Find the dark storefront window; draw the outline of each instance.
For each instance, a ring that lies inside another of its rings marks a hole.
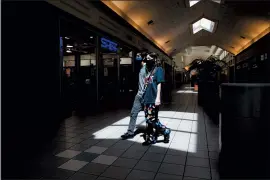
[[[133,70],[133,53],[132,49],[128,47],[106,37],[100,37],[100,43],[101,70],[103,73],[98,74],[102,77],[99,77],[102,83],[100,90],[100,98],[105,106],[110,108],[114,107],[115,108],[123,103],[119,101],[124,98],[122,97],[130,92],[131,87],[129,87],[133,85],[132,79],[135,74],[132,74]],[[115,102],[119,102],[116,105]]]
[[[100,40],[100,60],[101,58],[100,64],[99,83],[100,81],[99,92],[99,99],[104,108],[112,107],[116,106],[114,104],[117,97],[118,81],[118,54],[117,56],[118,43],[111,40],[109,38],[101,37]]]
[[[96,72],[96,35],[92,32],[74,22],[69,22],[64,19],[60,21],[60,39],[62,42],[61,56],[63,61],[62,87],[62,93],[64,102],[65,108],[68,113],[75,111],[80,114],[89,113],[96,105],[97,99],[96,95],[97,91]]]
[[[269,42],[270,34],[268,34],[265,36],[236,56],[235,77],[236,82],[243,83],[243,82],[250,83],[269,83],[269,77],[270,62],[268,57],[269,53]]]

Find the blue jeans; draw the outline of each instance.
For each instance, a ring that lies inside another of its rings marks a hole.
[[[133,134],[134,132],[135,126],[136,128],[136,123],[137,117],[140,111],[142,110],[143,106],[143,98],[137,95],[136,94],[133,105],[131,112],[129,125],[128,130],[129,135],[130,134]]]

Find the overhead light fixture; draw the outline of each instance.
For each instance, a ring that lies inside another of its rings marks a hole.
[[[212,0],[213,2],[218,3],[220,4],[221,2],[221,0]]]
[[[192,27],[193,29],[193,34],[195,34],[200,31],[203,30],[205,30],[212,33],[215,25],[215,22],[212,21],[208,19],[204,18],[201,19],[197,21],[198,22],[193,23]]]
[[[68,53],[72,53],[73,52],[69,50],[65,51]]]
[[[69,37],[65,37],[65,39],[71,39]]]
[[[151,20],[146,24],[151,25],[155,24],[154,23],[154,22],[155,21]]]
[[[68,48],[72,48],[74,46],[71,45],[67,45]]]
[[[199,2],[201,0],[189,0],[189,3],[190,7],[191,7]]]
[[[94,36],[90,36],[90,39],[94,38],[92,37]]]
[[[190,7],[191,7],[198,3],[200,0],[189,0],[189,3]],[[221,2],[221,0],[212,0],[213,2],[218,3],[220,4]]]

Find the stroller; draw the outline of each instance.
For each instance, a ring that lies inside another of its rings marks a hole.
[[[157,122],[147,123],[146,122],[146,127],[144,126],[138,126],[136,132],[135,130],[135,134],[139,134],[142,133],[141,137],[143,137],[145,141],[149,141],[150,139],[151,144],[154,144],[158,142],[162,142],[163,141],[158,141],[158,137],[160,136],[164,136],[163,142],[165,143],[169,143],[170,135],[171,130],[165,126],[163,125],[158,121]]]

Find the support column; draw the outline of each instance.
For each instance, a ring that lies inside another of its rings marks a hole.
[[[100,55],[100,38],[98,35],[96,38],[96,53],[95,51],[96,55],[96,102],[98,108],[100,104],[99,105],[100,101],[99,101],[100,99],[100,91],[99,93],[100,87],[100,65],[101,67],[100,58],[101,60]]]

